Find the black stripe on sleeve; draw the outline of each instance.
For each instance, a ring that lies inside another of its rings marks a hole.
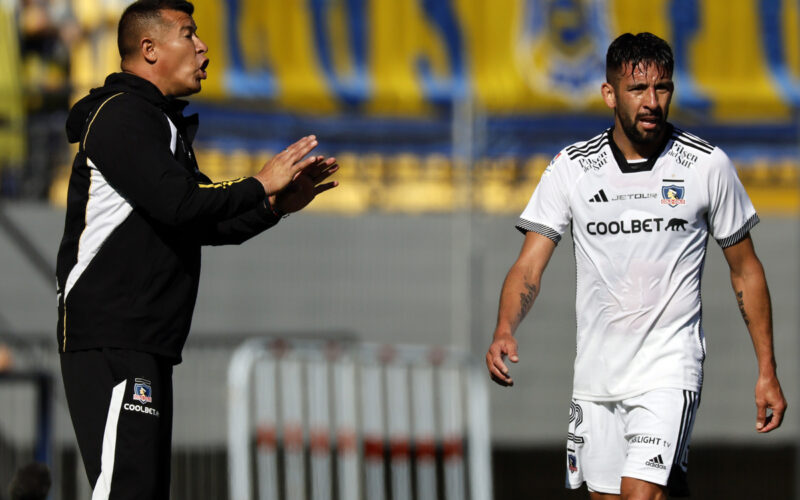
[[[532,222],[522,218],[520,218],[515,227],[524,234],[530,231],[544,236],[550,239],[557,245],[561,238],[561,235],[553,229],[545,225]]]
[[[672,138],[678,142],[706,153],[711,154],[714,149],[713,145],[699,137],[681,130],[677,128],[673,128]]]
[[[571,145],[566,148],[568,152],[584,152],[595,147],[599,142],[603,141],[606,137],[606,132],[604,132],[591,139],[582,143],[578,143],[581,145]]]
[[[711,154],[713,150],[706,147],[693,142],[689,140],[684,136],[680,136],[674,135],[673,138],[676,141],[686,146],[708,154]]]
[[[704,145],[709,148],[713,150],[714,149],[714,145],[698,136],[680,129],[674,129],[680,134],[688,139],[692,140],[697,143]]]
[[[742,240],[749,232],[760,220],[757,214],[754,214],[740,229],[733,234],[725,238],[719,239],[716,240],[721,248],[726,248],[735,244]]]
[[[576,152],[568,153],[568,157],[573,160],[580,157],[587,157],[598,153],[605,147],[610,143],[607,140],[602,142],[597,145],[592,149],[584,152]]]

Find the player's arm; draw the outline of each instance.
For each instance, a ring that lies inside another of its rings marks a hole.
[[[486,364],[492,379],[500,385],[509,386],[514,384],[504,360],[506,355],[513,362],[518,362],[517,343],[513,335],[522,320],[531,308],[541,288],[541,277],[556,245],[554,241],[535,232],[528,231],[519,256],[508,272],[501,291],[497,322],[492,342],[486,355]]]
[[[161,223],[174,226],[179,226],[223,221],[253,210],[268,196],[277,195],[310,166],[326,160],[321,157],[307,155],[318,145],[314,135],[302,138],[268,161],[256,176],[217,183],[198,183],[193,173],[175,159],[170,146],[171,135],[168,122],[159,109],[141,105],[141,100],[126,93],[108,100],[97,112],[87,127],[82,142],[82,149],[112,187],[135,207]]]
[[[283,190],[274,195],[267,198],[254,209],[231,219],[218,222],[201,225],[198,232],[200,243],[204,245],[221,245],[240,244],[244,242],[277,224],[283,216],[301,210],[306,206],[318,195],[337,186],[338,181],[326,182],[329,177],[339,169],[335,158],[324,159],[320,159],[300,172]]]
[[[281,220],[281,216],[273,212],[266,199],[257,208],[231,219],[206,224],[198,226],[195,232],[201,245],[238,245],[269,229],[274,226]]]
[[[730,268],[731,280],[737,302],[753,343],[758,365],[758,378],[755,390],[757,410],[756,431],[763,433],[768,432],[780,426],[787,406],[776,372],[776,363],[774,355],[772,318],[770,297],[763,267],[755,253],[751,237],[748,233],[741,241],[723,249],[724,254]],[[772,411],[771,418],[767,414],[767,409]]]

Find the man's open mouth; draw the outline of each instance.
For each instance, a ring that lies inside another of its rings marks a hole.
[[[660,115],[649,115],[645,116],[640,116],[638,119],[643,125],[645,128],[650,129],[654,128],[661,124],[662,119]]]

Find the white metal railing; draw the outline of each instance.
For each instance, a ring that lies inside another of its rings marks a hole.
[[[491,490],[488,396],[484,374],[466,353],[447,348],[310,340],[257,339],[244,343],[232,356],[228,375],[229,395],[228,448],[230,500],[278,500],[331,500],[384,500],[388,493],[393,500],[436,500],[442,491],[445,500],[490,500]]]

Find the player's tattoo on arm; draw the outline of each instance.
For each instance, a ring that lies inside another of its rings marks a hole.
[[[535,285],[527,282],[525,282],[524,285],[526,289],[526,292],[520,294],[520,309],[517,316],[516,320],[516,324],[519,325],[522,320],[529,311],[533,304],[534,299],[537,289]]]
[[[736,293],[737,301],[741,314],[745,323],[745,324],[749,326],[749,319],[746,313],[744,306],[743,295],[743,291],[737,291]]]

